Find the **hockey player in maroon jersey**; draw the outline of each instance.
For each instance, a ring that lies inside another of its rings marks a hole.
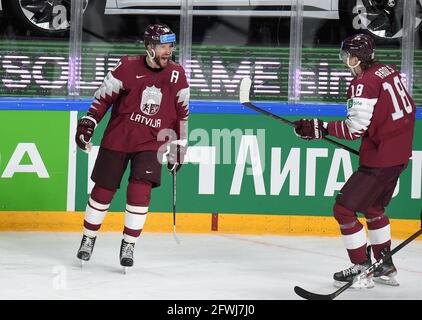
[[[324,122],[318,119],[302,119],[296,122],[295,133],[306,140],[320,139],[326,135],[348,140],[361,139],[359,167],[346,182],[337,196],[333,210],[334,216],[338,223],[348,254],[353,266],[334,274],[334,285],[342,286],[362,270],[371,265],[370,249],[367,253],[366,231],[357,218],[357,212],[364,214],[367,223],[369,239],[375,259],[379,259],[391,246],[390,223],[384,211],[391,199],[400,174],[405,169],[412,154],[412,145],[415,117],[415,106],[402,81],[400,74],[394,67],[377,62],[374,58],[374,40],[366,34],[358,34],[346,38],[341,45],[340,58],[351,71],[354,77],[347,91],[347,119],[339,121]],[[399,285],[394,277],[398,271],[390,259],[375,271],[372,277],[354,285],[356,287],[374,287],[374,281],[392,285]]]
[[[189,92],[189,87],[183,67],[171,61],[176,39],[175,35],[167,25],[155,24],[147,27],[144,34],[144,42],[147,55],[122,57],[114,69],[108,73],[99,89],[95,92],[93,101],[86,115],[79,120],[75,137],[77,145],[84,151],[89,152],[91,148],[91,138],[97,125],[112,104],[111,116],[103,136],[91,178],[95,183],[87,204],[83,227],[83,236],[77,256],[82,262],[90,259],[98,232],[115,193],[120,184],[123,175],[130,161],[130,176],[126,194],[127,200],[124,221],[123,237],[120,252],[120,264],[125,267],[133,266],[133,253],[135,244],[143,228],[147,215],[151,194],[151,189],[160,185],[161,171],[161,160],[167,147],[168,170],[172,173],[177,172],[181,167],[187,147],[187,131]]]

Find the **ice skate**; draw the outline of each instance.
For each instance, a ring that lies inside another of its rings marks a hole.
[[[344,270],[338,272],[333,275],[334,281],[334,286],[338,287],[342,287],[347,283],[351,281],[359,274],[367,269],[371,264],[371,260],[368,260],[362,264],[356,264]],[[356,289],[369,288],[374,288],[374,283],[372,278],[372,274],[359,280],[354,283],[351,287]]]
[[[122,239],[120,251],[120,263],[122,267],[123,265],[123,271],[126,275],[127,269],[127,267],[132,267],[134,263],[133,256],[134,248],[135,244],[127,242],[123,239]]]
[[[399,284],[395,277],[397,274],[397,270],[393,262],[391,257],[388,259],[382,264],[377,268],[374,271],[374,276],[373,278],[374,282],[387,285],[394,286],[399,286]]]
[[[77,253],[77,259],[78,257],[81,261],[81,266],[83,266],[84,261],[89,261],[91,257],[95,243],[96,239],[96,237],[89,237],[85,235],[83,235],[80,247]]]

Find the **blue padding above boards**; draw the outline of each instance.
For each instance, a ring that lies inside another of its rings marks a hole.
[[[28,110],[51,111],[87,111],[93,99],[80,99],[76,100],[59,98],[0,98],[0,110]],[[346,106],[343,104],[321,104],[315,103],[289,104],[285,102],[254,102],[257,106],[275,114],[282,115],[326,116],[346,116]],[[190,100],[190,113],[206,113],[217,114],[221,113],[238,114],[256,114],[256,112],[246,107],[235,101],[212,101]],[[417,110],[416,119],[422,119],[422,105]]]

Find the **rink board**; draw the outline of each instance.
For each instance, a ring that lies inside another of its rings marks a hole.
[[[178,196],[177,207],[180,212],[255,213],[319,216],[330,216],[336,194],[348,177],[357,167],[357,157],[341,149],[335,148],[323,141],[308,142],[297,138],[290,127],[279,123],[270,118],[257,115],[227,114],[222,115],[200,114],[193,114],[189,125],[190,139],[189,161],[196,161],[184,166],[178,177]],[[416,219],[421,209],[421,190],[422,140],[415,139],[414,148],[414,158],[400,180],[399,191],[389,207],[390,216],[394,218]],[[77,162],[75,209],[80,212],[85,209],[88,194],[92,186],[89,177],[93,162],[92,156],[77,152]],[[162,178],[162,187],[153,191],[151,207],[152,212],[171,212],[172,196],[170,176],[163,167]],[[111,211],[124,211],[127,173],[111,207]],[[216,164],[207,164],[208,155],[214,149]],[[198,164],[198,150],[205,154],[204,165]],[[420,120],[414,137],[422,136]],[[240,159],[242,154],[239,150],[246,152],[247,156],[244,166]],[[359,141],[348,143],[353,148],[358,149]],[[95,135],[94,144],[99,144],[101,135]],[[251,166],[250,153],[255,157],[253,162],[256,167]],[[253,153],[255,145],[259,150],[259,157]],[[100,124],[105,126],[106,120]],[[297,117],[287,117],[292,120]]]
[[[192,113],[190,120],[188,161],[178,176],[177,210],[195,218],[195,223],[202,227],[195,231],[186,224],[186,232],[208,232],[211,214],[219,214],[220,222],[230,219],[226,232],[230,232],[231,225],[240,233],[273,233],[289,233],[289,227],[292,222],[298,232],[329,235],[337,232],[311,227],[320,223],[325,226],[333,222],[332,207],[336,194],[348,177],[357,167],[357,157],[322,141],[305,142],[294,136],[291,128],[272,119],[257,114],[207,113]],[[12,226],[14,217],[18,220],[19,211],[28,218],[26,212],[35,211],[41,221],[52,219],[59,230],[73,229],[68,224],[69,217],[65,212],[83,212],[93,184],[89,178],[108,115],[99,125],[94,136],[94,152],[88,155],[75,149],[73,138],[76,121],[83,113],[75,111],[54,111],[2,110],[0,136],[4,137],[0,146],[0,206],[3,227]],[[409,220],[412,225],[409,230],[414,230],[421,207],[422,143],[422,129],[421,120],[417,120],[412,160],[401,178],[397,192],[388,209],[390,218]],[[156,213],[149,218],[151,231],[160,231],[161,219],[171,218],[172,201],[171,179],[163,165],[162,187],[153,191],[150,211]],[[127,172],[110,208],[111,212],[124,212]],[[34,219],[34,228],[50,230],[50,225]],[[320,111],[324,120],[340,119],[341,112],[331,117]],[[289,120],[298,119],[301,110],[293,110],[295,115],[285,115]],[[358,150],[359,142],[344,142]],[[184,229],[181,217],[178,223],[181,233]],[[69,213],[74,220],[75,215],[79,218],[79,213]]]
[[[262,214],[218,214],[216,224],[215,219],[216,215],[204,213],[185,213],[177,212],[177,233],[242,234],[308,236],[312,235],[323,236],[340,236],[339,226],[333,217],[311,216],[272,215]],[[9,211],[0,213],[0,231],[16,231],[81,232],[85,212],[19,211]],[[143,232],[158,232],[173,233],[173,217],[171,213],[150,212],[144,226]],[[398,219],[390,219],[393,239],[404,239],[408,237],[420,228],[420,220]],[[124,214],[120,212],[109,212],[102,225],[101,232],[122,232],[124,224]],[[364,219],[359,218],[362,224],[366,225]]]

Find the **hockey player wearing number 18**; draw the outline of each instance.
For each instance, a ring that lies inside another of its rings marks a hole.
[[[99,89],[95,93],[93,101],[86,115],[79,120],[75,139],[78,146],[83,150],[89,152],[91,145],[91,138],[97,125],[112,104],[111,116],[103,136],[91,178],[95,183],[87,204],[83,226],[83,236],[77,256],[82,262],[90,259],[92,254],[97,235],[115,193],[119,187],[123,175],[130,161],[130,172],[126,195],[126,208],[124,216],[124,227],[120,250],[120,264],[125,267],[131,267],[134,262],[133,256],[135,244],[141,233],[147,216],[151,195],[151,189],[160,186],[162,161],[166,145],[169,146],[168,161],[168,170],[173,174],[181,168],[187,146],[187,131],[189,92],[189,87],[183,67],[171,61],[176,39],[175,35],[167,25],[155,24],[147,27],[144,33],[144,42],[147,55],[122,57],[115,68],[108,73]],[[162,132],[168,132],[163,137]]]
[[[306,140],[320,139],[326,135],[348,140],[362,139],[359,154],[359,167],[346,182],[337,196],[332,212],[339,225],[343,240],[353,266],[334,274],[334,285],[342,286],[371,264],[370,250],[367,250],[367,236],[364,228],[357,218],[357,211],[365,216],[372,251],[375,259],[381,258],[383,253],[390,250],[391,244],[390,222],[384,210],[391,199],[400,174],[406,169],[412,151],[415,117],[415,106],[402,81],[400,74],[394,67],[377,62],[374,58],[375,41],[369,36],[361,33],[347,38],[341,44],[340,58],[351,71],[354,77],[347,91],[347,118],[342,121],[324,122],[318,119],[302,119],[295,122],[295,134]],[[356,287],[373,287],[375,282],[398,286],[395,276],[397,272],[394,262],[390,259],[374,271],[374,275],[352,285]]]

